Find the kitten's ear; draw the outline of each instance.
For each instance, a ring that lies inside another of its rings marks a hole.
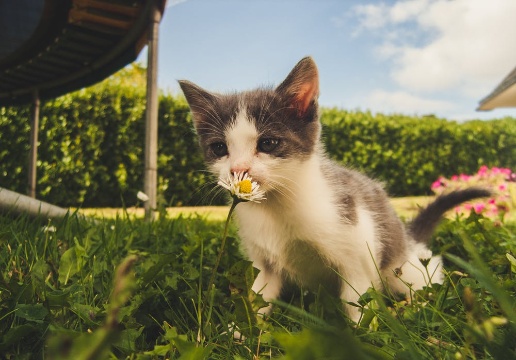
[[[216,100],[216,96],[207,91],[195,84],[189,81],[185,80],[179,80],[178,82],[183,92],[192,112],[193,117],[195,126],[197,126],[199,122],[205,121],[211,112],[212,112],[213,104]]]
[[[319,79],[317,67],[314,61],[311,57],[305,57],[296,65],[284,81],[277,87],[276,91],[287,97],[292,103],[291,105],[297,109],[299,114],[304,114],[310,106],[312,104],[316,102],[319,94]]]

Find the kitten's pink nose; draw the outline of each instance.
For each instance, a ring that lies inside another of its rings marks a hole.
[[[249,171],[249,167],[247,166],[234,166],[232,167],[231,168],[231,172],[232,174],[239,173],[247,173]]]

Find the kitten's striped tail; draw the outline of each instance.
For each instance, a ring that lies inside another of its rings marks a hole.
[[[408,229],[413,238],[418,242],[428,243],[435,229],[441,220],[444,213],[464,202],[478,198],[487,197],[491,196],[492,194],[489,190],[478,188],[467,188],[469,189],[455,191],[438,197],[430,204],[425,208],[421,209],[419,213],[409,225]]]

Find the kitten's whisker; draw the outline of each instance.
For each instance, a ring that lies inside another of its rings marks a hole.
[[[225,128],[224,127],[224,123],[223,125],[222,120],[216,120],[218,121],[203,122],[197,125],[197,131],[201,130],[212,131],[213,129],[213,134],[221,135],[223,133],[221,129]]]
[[[267,124],[269,119],[273,116],[278,112],[288,109],[290,108],[288,107],[284,106],[286,107],[282,107],[275,110],[274,112],[270,113],[268,118],[266,119],[264,119],[264,123]]]
[[[192,198],[200,193],[201,195],[196,205],[199,205],[204,202],[205,198],[206,200],[212,191],[213,192],[216,182],[212,181],[210,181],[205,183],[200,186],[193,192],[192,197]],[[208,202],[207,203],[211,205],[214,199],[214,197]]]
[[[270,179],[268,183],[272,189],[280,194],[281,196],[290,201],[293,201],[297,198],[296,193],[292,188],[292,187],[287,185],[282,182],[278,181],[274,179]]]
[[[220,125],[223,125],[222,119],[220,117],[211,99],[208,98],[205,93],[200,91],[196,91],[196,95],[193,96],[198,98],[197,99],[201,100],[200,103],[206,106],[210,107],[209,112],[205,107],[195,106],[198,110],[204,111],[205,114],[211,119],[215,121],[220,123]],[[211,116],[214,115],[216,116]]]
[[[260,110],[259,121],[265,124],[266,123],[266,119],[264,119],[264,111],[267,112],[269,111],[270,106],[271,106],[273,101],[278,97],[275,91],[274,93],[273,91],[272,95],[266,105],[265,104],[265,98],[261,105]]]
[[[224,193],[224,190],[219,188],[216,184],[217,183],[211,183],[209,184],[205,184],[204,183],[203,188],[208,188],[206,187],[210,186],[208,190],[206,192],[201,199],[202,202],[207,204],[212,205],[215,199],[220,196]]]
[[[217,109],[209,101],[203,97],[204,102],[201,102],[209,107],[207,107],[195,106],[195,111],[198,113],[203,114],[210,120],[208,124],[212,125],[212,123],[219,125],[219,130],[225,126],[224,122],[218,113]],[[207,122],[202,122],[205,123]]]

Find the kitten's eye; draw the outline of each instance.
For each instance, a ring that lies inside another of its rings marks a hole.
[[[260,139],[258,142],[258,150],[265,153],[269,153],[275,150],[279,144],[281,142],[277,139],[265,138],[264,139]]]
[[[210,144],[210,147],[212,151],[216,156],[221,157],[227,155],[228,155],[228,150],[226,144],[222,142],[218,142]]]

